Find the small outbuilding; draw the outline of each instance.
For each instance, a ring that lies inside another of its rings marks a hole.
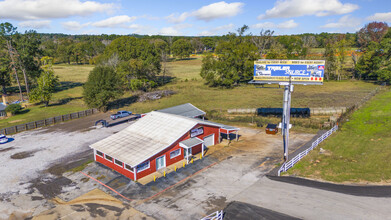
[[[168,108],[160,110],[157,111],[160,112],[178,115],[187,117],[192,118],[205,118],[203,117],[207,114],[205,112],[199,109],[190,103],[185,103],[187,104],[184,104]]]
[[[137,180],[184,159],[188,162],[192,155],[204,153],[206,147],[219,143],[221,139],[221,133],[227,134],[238,131],[240,129],[229,126],[202,120],[194,117],[202,116],[201,112],[189,114],[189,117],[181,115],[166,113],[159,111],[154,111],[149,113],[125,129],[90,146],[94,151],[94,160],[112,169],[133,180]]]

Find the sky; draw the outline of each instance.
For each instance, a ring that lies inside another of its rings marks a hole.
[[[33,29],[40,33],[89,34],[118,34],[125,35],[129,34],[187,36],[208,36],[223,35],[229,32],[234,32],[245,24],[250,27],[249,32],[257,35],[263,30],[269,29],[275,31],[275,35],[330,32],[328,33],[337,33],[356,32],[366,24],[373,21],[386,22],[391,26],[391,0],[263,0],[223,1],[197,0],[193,1],[183,0],[91,0],[87,1],[79,0],[0,0],[0,22],[9,22],[16,26],[20,32]]]

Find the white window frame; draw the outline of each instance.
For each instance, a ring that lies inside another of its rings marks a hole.
[[[95,155],[99,156],[100,157],[104,157],[105,154],[103,152],[96,150],[95,151]],[[102,156],[97,153],[98,152],[102,153]]]
[[[104,153],[104,158],[109,161],[113,163],[115,162],[113,160],[115,159],[109,155],[105,154]],[[112,160],[107,159],[106,156],[108,156],[112,158]]]
[[[141,172],[150,168],[150,161],[146,161],[140,164],[142,164],[148,162],[148,166],[142,169],[138,169],[137,167],[139,166],[136,166],[137,172],[137,173]]]
[[[114,164],[116,164],[118,166],[123,168],[124,164],[123,162],[115,158],[113,158],[114,160]],[[116,160],[122,163],[122,166],[118,164],[115,162]]]
[[[181,155],[181,149],[180,148],[173,151],[170,152],[170,159],[172,159]],[[179,151],[179,154],[176,155],[172,157],[171,153],[176,152],[174,151]]]
[[[124,169],[126,169],[126,170],[131,172],[134,173],[134,167],[133,170],[128,169],[126,166],[127,165],[132,168],[129,164],[124,163]]]

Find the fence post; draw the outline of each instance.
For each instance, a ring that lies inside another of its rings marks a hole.
[[[28,129],[28,124],[26,122],[25,127],[26,132]]]
[[[15,126],[15,127],[14,130],[15,128],[15,133],[17,133],[17,126]]]
[[[64,122],[64,116],[62,114],[61,119],[62,117],[62,122]]]
[[[47,126],[46,121],[46,119],[44,119],[44,126]]]
[[[77,114],[78,118],[80,118],[80,115],[78,111]]]
[[[37,122],[35,120],[34,125],[35,123],[35,128],[37,128]]]

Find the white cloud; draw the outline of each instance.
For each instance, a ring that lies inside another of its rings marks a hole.
[[[226,1],[222,1],[220,2],[214,3],[203,7],[192,13],[193,16],[200,20],[209,21],[219,18],[222,18],[231,17],[235,16],[241,12],[244,5],[245,4],[240,2],[228,3],[224,2]]]
[[[75,21],[67,21],[69,22],[65,22],[61,23],[64,29],[69,30],[76,31],[86,27],[91,23],[89,22],[90,23],[80,24],[79,22]]]
[[[283,18],[298,17],[308,15],[324,16],[331,15],[342,14],[346,14],[351,12],[359,8],[359,6],[355,4],[347,3],[342,3],[338,0],[281,0],[276,2],[275,6],[271,9],[267,10],[265,14],[258,16],[258,19],[279,18]]]
[[[233,30],[235,26],[235,25],[231,23],[229,24],[220,26],[214,27],[216,28],[212,28],[209,30],[204,30],[199,33],[198,32],[198,36],[213,36],[221,34],[227,33]]]
[[[272,22],[265,22],[263,23],[259,23],[251,26],[251,28],[258,29],[271,29],[276,28],[276,24]]]
[[[375,14],[368,17],[367,18],[367,19],[372,21],[387,22],[391,23],[391,12],[387,12],[389,13],[375,13]]]
[[[158,33],[162,35],[176,36],[180,35],[184,35],[185,33],[182,31],[185,29],[191,28],[194,26],[191,24],[179,24],[169,27],[165,27],[161,29]]]
[[[20,27],[27,28],[39,29],[44,28],[50,28],[51,21],[49,20],[34,20],[32,21],[27,21],[19,22],[18,24]]]
[[[167,20],[171,23],[180,23],[186,20],[190,15],[188,12],[185,12],[179,15],[174,13],[166,17]]]
[[[176,36],[180,35],[180,32],[176,29],[173,27],[166,27],[162,28],[159,32],[159,34],[164,35],[172,36]]]
[[[259,23],[251,26],[251,28],[258,29],[275,29],[273,28],[282,29],[290,29],[298,27],[298,23],[297,23],[292,19],[278,24],[271,22],[269,22]]]
[[[355,30],[358,29],[361,23],[360,19],[352,17],[349,16],[351,15],[346,15],[342,17],[336,22],[333,22],[325,24],[326,25],[321,26],[321,28],[342,29],[351,29]]]
[[[183,12],[182,14],[174,13],[166,17],[167,20],[172,23],[180,23],[184,21],[188,18],[190,17],[194,17],[199,20],[208,21],[215,20],[213,19],[232,17],[242,12],[242,9],[244,5],[244,3],[239,2],[227,3],[224,1],[220,1],[222,2],[219,2],[204,6],[197,10],[192,12]]]
[[[137,18],[133,16],[131,17],[130,17],[126,15],[120,15],[122,16],[117,16],[111,17],[107,19],[92,23],[92,26],[96,27],[105,28],[111,28],[116,27],[123,24],[132,22],[133,21]]]
[[[98,12],[105,12],[110,11],[114,8],[114,4],[109,4],[92,1],[68,0],[5,0],[0,2],[0,19],[30,20],[40,19],[57,18],[64,18],[72,16],[86,16]]]

